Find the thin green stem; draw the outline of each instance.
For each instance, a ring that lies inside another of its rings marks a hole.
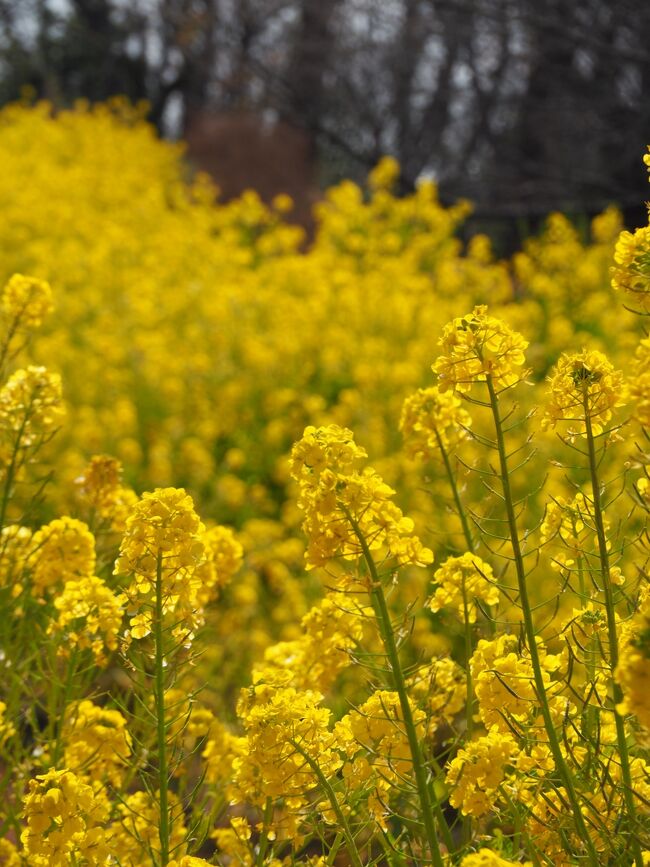
[[[435,434],[438,446],[442,457],[457,513],[460,520],[466,545],[468,551],[474,553],[476,548],[469,524],[468,518],[462,502],[449,457],[440,436],[435,429]]]
[[[597,708],[588,703],[583,707],[582,718],[582,732],[587,742],[587,746],[590,762],[592,748],[591,739],[593,730],[597,721]],[[585,669],[588,684],[594,685],[596,676],[596,656],[598,645],[598,639],[593,634],[585,646]],[[587,590],[585,582],[583,558],[579,552],[576,556],[576,565],[579,583],[581,609],[585,610],[587,604]],[[573,520],[573,533],[576,538],[578,534]]]
[[[473,646],[472,627],[469,616],[469,607],[465,582],[463,577],[462,582],[463,610],[465,650],[466,684],[466,714],[467,738],[471,738],[473,727],[473,708],[474,696],[470,662],[473,652]]]
[[[343,833],[340,831],[337,833],[333,842],[326,857],[326,864],[330,867],[334,864],[336,856],[345,838]]]
[[[585,418],[585,431],[587,440],[590,476],[595,523],[604,592],[609,646],[609,662],[613,676],[617,667],[619,658],[615,600],[612,582],[608,547],[604,523],[598,474],[595,444],[589,409],[587,383],[583,387],[583,403]],[[630,824],[634,827],[636,823],[636,812],[632,784],[629,755],[624,719],[618,712],[617,707],[623,700],[622,690],[616,679],[612,677],[614,705],[614,715],[626,807]],[[635,864],[639,867],[643,866],[643,858],[639,841],[632,832],[632,846]]]
[[[326,795],[339,824],[346,841],[349,855],[354,867],[362,867],[361,859],[356,844],[355,840],[346,817],[340,805],[334,789],[316,761],[294,740],[290,741],[295,748],[305,760],[314,773],[322,789]]]
[[[163,624],[163,594],[162,551],[158,550],[156,568],[155,605],[153,629],[155,648],[155,679],[154,683],[157,724],[157,737],[159,792],[160,811],[159,826],[159,836],[161,848],[160,857],[161,867],[166,867],[169,861],[170,831],[170,822],[168,802],[167,732],[165,714],[165,681],[164,670],[165,654]]]
[[[474,727],[474,688],[470,662],[473,654],[472,626],[469,615],[469,607],[465,580],[463,577],[462,582],[463,612],[465,647],[466,698],[466,740],[471,740]],[[463,819],[463,838],[465,843],[469,843],[472,838],[472,815],[465,815]]]
[[[514,506],[498,397],[489,373],[486,378],[495,429],[500,466],[500,473],[518,584],[518,589],[524,622],[524,629],[532,666],[536,691],[551,751],[557,772],[561,779],[571,805],[576,832],[586,846],[590,864],[594,867],[599,867],[599,858],[585,822],[571,772],[564,758],[550,709],[536,639],[536,634],[528,591],[525,567],[519,536]]]
[[[26,425],[31,411],[31,404],[23,418],[13,446],[11,458],[7,469],[0,510],[0,531],[5,525],[6,513],[13,487],[14,480],[18,464],[18,458],[21,444]]]
[[[263,819],[263,823],[260,838],[256,860],[256,867],[262,867],[265,858],[269,843],[268,832],[273,812],[273,800],[269,797],[266,802]]]
[[[66,664],[66,668],[62,700],[60,702],[60,706],[56,707],[55,730],[54,747],[52,751],[52,757],[51,761],[52,767],[57,768],[60,757],[63,744],[63,734],[66,710],[70,700],[70,695],[73,683],[76,667],[76,650],[72,649]],[[59,705],[59,698],[57,694],[56,704]]]
[[[429,784],[427,771],[408,696],[406,684],[383,587],[371,551],[357,522],[346,509],[346,515],[360,544],[365,562],[369,571],[371,582],[370,590],[379,630],[391,671],[394,689],[398,695],[411,755],[426,837],[433,864],[437,867],[443,867],[443,863],[438,836],[434,819],[435,814],[447,847],[452,852],[454,848],[453,841],[439,802]]]

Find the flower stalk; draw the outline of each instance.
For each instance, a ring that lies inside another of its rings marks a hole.
[[[365,538],[359,526],[347,509],[347,515],[359,543],[370,577],[370,592],[380,635],[388,660],[394,689],[398,696],[412,760],[417,790],[421,805],[425,833],[432,863],[437,867],[443,867],[439,838],[434,819],[435,815],[446,845],[451,852],[454,848],[453,841],[439,802],[429,783],[428,775],[407,692],[406,683],[382,583],[372,554]]]
[[[513,501],[498,395],[491,377],[488,373],[486,381],[495,429],[496,441],[500,467],[500,474],[514,560],[521,606],[524,622],[524,630],[532,666],[536,691],[551,751],[557,772],[566,791],[573,815],[576,832],[585,845],[589,862],[594,867],[598,867],[599,861],[598,854],[586,825],[572,775],[563,755],[549,706],[536,639],[536,635],[526,577],[525,565],[519,535]]]
[[[169,861],[170,821],[168,799],[167,731],[165,715],[165,654],[163,620],[163,587],[162,550],[158,549],[156,560],[155,603],[153,626],[155,653],[154,688],[156,713],[157,735],[158,777],[160,815],[159,823],[160,861],[161,867],[166,867]]]
[[[589,409],[587,382],[583,386],[583,400],[588,457],[594,516],[605,603],[609,649],[609,662],[612,673],[616,671],[619,660],[618,638],[616,620],[616,607],[612,582],[608,547],[604,523],[594,435]],[[624,719],[616,708],[623,702],[623,695],[620,684],[613,677],[612,684],[614,704],[614,716],[623,785],[623,792],[628,818],[633,827],[636,822],[636,811],[631,777],[629,753]],[[632,849],[636,867],[642,867],[644,862],[639,841],[633,832],[632,837]]]

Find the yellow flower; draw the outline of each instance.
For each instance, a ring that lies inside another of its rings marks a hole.
[[[593,433],[596,437],[606,430],[612,418],[612,411],[626,403],[627,391],[623,374],[615,369],[604,354],[595,350],[584,350],[576,354],[563,354],[548,378],[547,400],[542,421],[542,428],[556,428],[560,422],[569,422],[566,429],[569,439],[586,435],[586,418],[590,420]]]
[[[45,367],[33,366],[15,371],[0,390],[0,426],[4,439],[10,441],[13,448],[17,450],[37,447],[58,429],[64,414],[62,403],[61,380],[59,375],[48,371]]]
[[[310,804],[310,792],[319,786],[319,777],[314,770],[314,765],[329,780],[343,764],[337,750],[338,742],[330,728],[331,711],[321,706],[323,695],[311,690],[300,691],[290,687],[280,688],[260,681],[242,692],[237,709],[246,733],[246,754],[234,761],[237,786],[246,797],[259,806],[263,806],[268,798],[283,800],[294,816]]]
[[[517,744],[511,734],[503,734],[493,728],[484,736],[478,738],[459,750],[455,758],[450,762],[445,780],[452,788],[450,803],[464,814],[479,817],[494,810],[498,801],[498,788],[504,780],[518,752]]]
[[[75,480],[78,487],[79,498],[94,520],[114,531],[123,531],[128,513],[137,500],[136,494],[122,484],[122,467],[119,461],[109,456],[94,456],[80,477]]]
[[[199,600],[200,581],[196,571],[204,556],[204,546],[201,540],[204,528],[194,509],[192,498],[182,489],[166,488],[147,493],[134,505],[126,521],[126,527],[113,574],[133,576],[125,592],[129,607],[132,638],[142,638],[149,634],[156,603],[156,586],[159,580],[163,615],[174,620],[174,635],[187,641],[201,622],[202,612]]]
[[[643,427],[650,427],[650,338],[645,338],[640,341],[635,353],[635,358],[631,366],[629,380],[630,404],[633,416]]]
[[[469,664],[479,707],[479,715],[484,725],[494,731],[510,732],[513,724],[518,727],[535,724],[540,712],[535,685],[533,670],[529,655],[519,650],[517,638],[512,635],[503,635],[491,641],[480,639]],[[560,696],[553,693],[553,683],[550,676],[560,666],[557,656],[547,654],[544,645],[538,639],[538,652],[541,660],[542,672],[552,713],[560,716],[566,708]],[[558,681],[555,693],[562,682]]]
[[[407,453],[412,456],[418,456],[428,460],[438,456],[442,447],[447,452],[453,451],[461,441],[470,436],[467,429],[471,424],[471,416],[462,406],[460,399],[450,392],[441,392],[436,386],[419,390],[404,401],[399,426],[405,441]]]
[[[0,701],[0,746],[4,745],[5,742],[16,733],[16,729],[12,722],[5,719],[5,715],[7,707],[4,702]]]
[[[31,547],[32,532],[29,528],[14,524],[10,524],[0,530],[0,587],[11,586],[13,596],[19,595],[23,588],[24,573],[28,560]]]
[[[177,860],[175,858],[168,862],[168,867],[203,867],[203,865],[207,865],[209,867],[210,862],[198,857],[186,855]]]
[[[625,300],[635,312],[650,313],[650,225],[632,232],[624,231],[620,235],[615,249],[614,258],[616,265],[611,269],[612,277],[612,285],[614,289],[623,293]]]
[[[493,851],[484,848],[477,852],[465,856],[460,863],[460,867],[509,867],[509,865],[518,865],[522,867],[521,860],[514,861],[505,859]],[[529,866],[532,862],[526,862]]]
[[[16,848],[13,843],[5,838],[0,839],[0,867],[21,867],[23,862]]]
[[[294,445],[291,457],[291,471],[300,488],[298,506],[305,514],[303,529],[308,539],[306,557],[308,568],[324,565],[339,555],[348,560],[356,560],[363,555],[362,536],[371,551],[384,550],[401,564],[427,565],[433,561],[432,552],[423,546],[413,531],[414,525],[391,500],[395,493],[372,468],[356,469],[357,462],[367,454],[355,445],[351,431],[331,425],[322,428],[307,427],[301,440]]]
[[[132,742],[125,719],[121,713],[115,709],[99,707],[89,700],[83,700],[74,704],[67,709],[62,735],[64,746],[64,759],[66,766],[80,778],[85,777],[89,780],[109,782],[118,790],[121,785],[131,760],[131,750]]]
[[[110,854],[108,846],[109,840],[102,826],[108,816],[108,804],[99,784],[89,784],[67,769],[52,770],[30,781],[29,789],[23,803],[26,826],[21,835],[21,842],[29,863],[41,867],[69,864],[75,858],[89,865],[103,865]]]
[[[485,382],[489,375],[496,390],[500,391],[513,386],[525,377],[526,372],[523,368],[528,342],[501,320],[488,315],[486,306],[476,306],[470,314],[453,320],[444,327],[442,337],[439,342],[442,348],[442,354],[431,367],[439,379],[439,388],[442,392],[452,389],[461,392],[467,392],[475,382]]]
[[[87,576],[68,580],[59,596],[55,598],[54,605],[59,613],[57,620],[52,620],[48,628],[48,634],[57,636],[59,643],[59,653],[64,656],[68,656],[71,648],[82,650],[91,649],[96,665],[105,666],[108,662],[108,654],[117,649],[119,632],[123,615],[122,598],[117,596],[108,588],[103,580],[95,576]]]
[[[434,572],[433,581],[439,585],[429,605],[432,611],[436,612],[449,607],[455,608],[462,620],[467,619],[469,623],[475,623],[477,616],[477,600],[481,600],[488,606],[496,605],[499,601],[499,589],[495,581],[491,566],[474,554],[469,552],[457,557],[451,556]]]
[[[302,635],[296,639],[277,643],[265,649],[263,663],[254,669],[254,678],[264,679],[275,678],[299,689],[315,687],[324,692],[330,688],[341,671],[351,664],[351,652],[358,645],[363,633],[363,616],[368,612],[359,608],[351,597],[342,593],[331,593],[310,609],[301,620]]]
[[[369,186],[375,190],[390,190],[395,186],[400,173],[400,164],[393,156],[383,156],[369,174],[368,179]]]
[[[620,650],[619,663],[615,673],[615,678],[620,685],[624,699],[617,709],[620,714],[634,714],[646,733],[645,739],[650,738],[650,614],[647,602],[631,623],[626,633],[626,640]]]
[[[12,329],[35,329],[39,327],[44,319],[52,311],[51,288],[47,282],[36,278],[24,276],[20,274],[14,274],[4,287],[2,295],[2,305],[4,313],[12,322]]]
[[[201,540],[204,546],[204,560],[197,566],[196,575],[198,583],[198,602],[203,607],[207,606],[229,582],[241,566],[243,558],[243,550],[232,529],[222,526],[214,526],[204,531],[201,536]]]
[[[76,519],[65,516],[43,526],[33,535],[29,560],[32,571],[33,591],[35,595],[40,596],[46,591],[67,581],[90,576],[94,573],[96,562],[94,537],[86,524]]]
[[[160,859],[160,840],[159,835],[160,805],[148,792],[138,791],[127,795],[117,805],[118,818],[110,827],[110,854],[115,861],[129,867],[149,867]],[[185,826],[183,805],[176,795],[169,793],[168,823],[170,828],[170,849],[179,860],[185,855],[187,830]]]

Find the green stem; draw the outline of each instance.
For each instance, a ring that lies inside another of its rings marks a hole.
[[[583,707],[582,718],[582,733],[586,740],[590,763],[592,750],[591,739],[593,730],[597,720],[597,709],[588,703]],[[585,667],[587,682],[594,685],[596,676],[596,654],[598,641],[594,634],[589,640],[585,650],[586,654]],[[577,553],[576,558],[576,563],[579,583],[581,610],[585,610],[587,606],[587,591],[585,583],[583,560],[582,554]],[[573,534],[577,537],[575,522],[573,520]]]
[[[470,661],[473,653],[472,626],[469,619],[469,608],[465,581],[463,577],[462,585],[465,650],[466,694],[466,735],[467,741],[471,740],[474,726],[474,692]],[[467,814],[463,819],[463,838],[465,843],[471,842],[472,836],[472,816]]]
[[[355,841],[345,814],[342,810],[335,792],[329,781],[323,773],[317,762],[295,741],[291,740],[292,744],[295,748],[305,760],[314,773],[322,789],[325,793],[328,799],[339,824],[346,841],[349,855],[354,867],[362,867],[361,859]]]
[[[469,607],[464,577],[462,583],[463,608],[464,616],[465,657],[466,675],[466,716],[467,736],[470,740],[473,730],[473,705],[474,697],[470,661],[473,654],[473,650],[472,627],[469,618]]]
[[[391,671],[394,689],[398,695],[411,755],[426,836],[433,864],[437,867],[444,867],[434,819],[434,812],[437,819],[447,847],[452,852],[454,848],[453,841],[437,797],[430,790],[424,758],[415,725],[406,687],[406,685],[384,592],[374,560],[365,538],[358,524],[346,509],[346,515],[360,544],[371,579],[370,593],[377,619],[379,630]]]
[[[616,608],[612,583],[607,541],[604,523],[597,468],[595,444],[589,409],[587,386],[583,386],[583,401],[591,486],[594,511],[594,515],[606,608],[610,663],[612,674],[617,670],[619,656],[616,617]],[[612,676],[614,705],[614,714],[624,791],[624,797],[629,819],[632,826],[636,826],[636,813],[630,767],[629,755],[624,718],[617,712],[617,707],[623,700],[622,690],[616,679]],[[632,846],[635,864],[640,867],[644,864],[640,844],[636,836],[632,833]]]
[[[269,841],[268,834],[268,830],[271,821],[273,810],[273,800],[269,797],[266,802],[263,819],[263,824],[261,832],[256,861],[256,867],[262,867],[268,846]]]
[[[9,465],[7,471],[0,509],[0,530],[4,529],[7,509],[12,490],[18,462],[18,458],[25,428],[31,412],[31,404],[26,412],[15,440]]]
[[[438,446],[442,457],[457,513],[460,520],[466,545],[468,551],[474,553],[476,549],[467,517],[460,495],[449,457],[440,437],[436,429],[435,434]]]
[[[63,732],[65,721],[65,714],[69,702],[71,689],[75,672],[75,667],[77,652],[73,649],[67,662],[65,675],[63,697],[59,707],[56,708],[56,717],[54,746],[51,759],[52,767],[57,768],[63,744]],[[59,704],[58,696],[55,704]]]
[[[170,821],[168,807],[167,734],[165,716],[165,690],[164,661],[165,653],[163,631],[163,599],[162,552],[160,549],[157,555],[156,572],[154,625],[155,661],[155,680],[154,684],[157,725],[157,742],[160,814],[159,825],[160,853],[161,867],[166,867],[169,861]]]
[[[491,376],[487,374],[486,379],[495,426],[496,440],[499,457],[503,492],[517,577],[519,593],[524,621],[524,629],[532,666],[536,691],[556,770],[562,781],[572,808],[573,818],[578,836],[586,845],[590,864],[594,867],[599,866],[599,858],[585,822],[571,773],[563,755],[549,706],[536,639],[536,635],[527,585],[525,568],[514,509],[506,451],[498,399]]]
[[[340,830],[336,835],[334,840],[330,848],[326,858],[326,864],[330,867],[334,864],[336,856],[339,850],[344,839],[344,835]]]

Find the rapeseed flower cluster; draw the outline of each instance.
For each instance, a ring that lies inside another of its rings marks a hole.
[[[109,854],[106,836],[102,825],[107,816],[107,804],[99,788],[84,781],[69,770],[51,770],[31,781],[29,791],[24,801],[26,826],[21,836],[21,843],[30,862],[36,865],[68,865],[76,858],[83,858],[87,865],[98,865],[106,862]]]
[[[487,606],[497,605],[500,597],[499,590],[491,566],[472,553],[466,553],[458,557],[450,557],[434,572],[433,579],[438,586],[430,603],[431,610],[436,612],[447,607],[456,609],[460,617],[470,623],[476,622],[478,610],[477,600],[481,600]]]
[[[507,389],[525,377],[526,372],[523,368],[528,342],[518,333],[509,328],[504,322],[488,314],[486,305],[478,305],[468,316],[456,318],[445,326],[440,341],[442,353],[433,366],[433,370],[438,376],[439,387],[443,392],[450,389],[463,393],[469,391],[473,383],[486,381],[488,375],[497,390]]]
[[[130,621],[130,637],[140,640],[150,633],[156,605],[160,604],[162,615],[176,620],[175,630],[191,633],[196,625],[198,583],[196,579],[196,568],[203,559],[204,547],[200,537],[204,530],[190,497],[184,490],[168,488],[147,493],[135,504],[127,520],[114,571],[116,575],[130,576],[131,580],[125,591]]]
[[[294,446],[291,457],[292,475],[301,488],[297,506],[305,513],[303,529],[309,541],[306,556],[308,567],[322,566],[338,556],[351,561],[360,558],[366,545],[372,550],[382,551],[400,564],[428,565],[433,559],[431,551],[423,546],[413,532],[414,522],[403,515],[392,499],[395,493],[372,468],[358,470],[355,465],[367,454],[354,443],[351,431],[332,425],[318,429],[311,427],[306,428],[302,439]]]
[[[505,864],[642,864],[649,858],[647,653],[648,341],[633,310],[646,314],[645,230],[626,234],[615,208],[593,219],[588,240],[558,213],[509,261],[496,261],[485,236],[462,245],[454,233],[470,210],[467,202],[443,208],[430,181],[403,198],[394,194],[400,166],[385,158],[370,175],[366,189],[344,180],[318,203],[313,241],[286,221],[287,196],[266,207],[253,192],[224,205],[206,178],[188,180],[178,147],[158,142],[139,109],[117,101],[53,114],[47,105],[13,105],[0,112],[3,278],[0,326],[0,786],[0,863],[164,867],[430,863],[438,867],[498,867]],[[622,295],[613,337],[611,280]]]
[[[565,432],[570,439],[586,435],[588,423],[595,436],[603,433],[609,426],[614,410],[624,405],[627,397],[627,390],[622,372],[616,370],[602,352],[586,350],[580,353],[562,355],[548,378],[548,389],[542,426],[554,428],[561,422],[569,422]]]

